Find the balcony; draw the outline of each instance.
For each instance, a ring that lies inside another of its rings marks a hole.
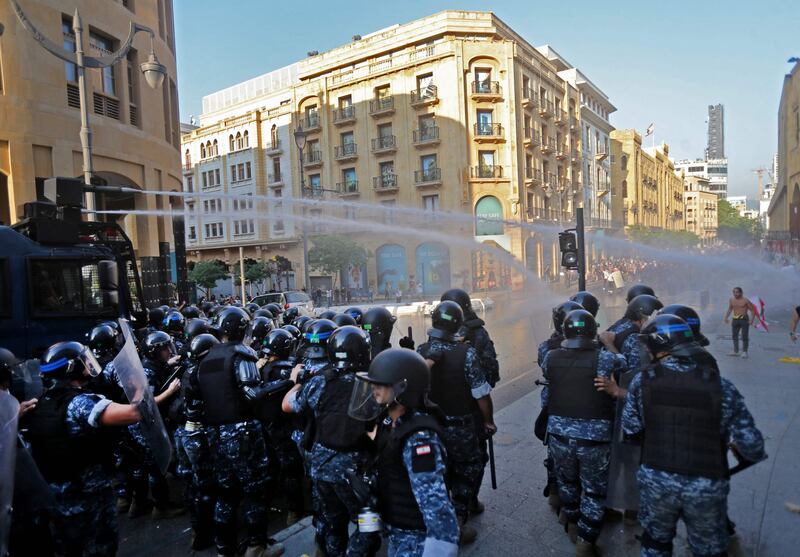
[[[525,181],[530,184],[534,184],[541,183],[542,179],[542,170],[537,168],[525,167]]]
[[[526,147],[531,147],[540,143],[540,140],[538,134],[535,130],[531,129],[525,129],[524,131],[523,142]]]
[[[432,167],[426,169],[414,171],[414,182],[417,187],[438,186],[442,184],[441,173],[441,169],[437,167]]]
[[[572,148],[571,151],[571,162],[573,165],[582,163],[581,162],[581,157],[580,153],[577,148]]]
[[[313,150],[305,154],[304,159],[304,168],[313,168],[321,166],[323,162],[322,156],[322,152],[319,150]]]
[[[556,110],[554,122],[560,126],[565,126],[569,120],[567,112],[559,109],[560,110]]]
[[[194,169],[194,166],[190,163],[186,163],[182,165],[182,169],[184,174],[189,174],[193,173]]]
[[[397,177],[395,174],[385,174],[377,177],[373,177],[373,190],[377,192],[393,192],[398,190]]]
[[[556,154],[556,158],[559,160],[563,160],[567,158],[569,151],[566,144],[559,144],[561,145],[557,145]]]
[[[265,147],[266,155],[270,156],[274,155],[278,155],[282,153],[282,147],[280,139],[277,138],[267,143]]]
[[[393,114],[395,110],[394,96],[387,96],[369,101],[369,112],[372,117],[378,117]]]
[[[304,117],[300,117],[300,123],[304,130],[309,133],[321,130],[321,122],[318,114],[314,113],[315,114],[309,114]]]
[[[356,159],[358,155],[357,151],[357,147],[356,143],[346,143],[340,146],[336,146],[334,151],[335,159],[338,161],[348,161]]]
[[[358,180],[352,180],[350,181],[341,182],[336,184],[336,188],[338,191],[340,196],[344,197],[357,196],[359,193],[358,184]]]
[[[502,99],[502,91],[499,82],[486,80],[484,81],[473,81],[471,85],[471,96],[473,100],[480,101],[496,101]]]
[[[432,84],[430,84],[425,87],[416,89],[410,92],[410,103],[412,107],[417,108],[435,104],[439,102],[438,94],[438,90],[436,86]]]
[[[569,128],[571,133],[574,133],[579,134],[581,130],[581,128],[580,124],[578,120],[574,115],[570,115],[569,118]]]
[[[439,127],[434,125],[432,126],[427,126],[413,131],[413,144],[417,147],[424,147],[430,145],[438,144],[440,142],[439,133]]]
[[[528,108],[538,104],[538,94],[530,88],[523,88],[521,95],[521,102],[523,107]]]
[[[471,179],[491,180],[503,178],[503,167],[499,165],[489,165],[484,164],[476,166],[470,168]]]
[[[385,153],[391,153],[396,151],[396,137],[392,134],[387,136],[382,136],[371,140],[371,151],[376,154]]]
[[[345,106],[334,110],[333,119],[335,125],[339,126],[355,122],[356,119],[355,114],[355,107],[351,105],[349,106]]]
[[[540,98],[538,105],[538,110],[541,117],[546,118],[551,118],[554,114],[554,105],[553,101],[546,99]]]
[[[475,140],[479,142],[495,142],[504,141],[503,134],[503,125],[496,123],[476,123],[474,126],[474,132]]]
[[[284,185],[282,173],[269,173],[268,176],[268,187],[279,187]]]
[[[542,154],[550,155],[556,148],[556,143],[554,138],[549,137],[547,138],[543,138],[542,143],[540,147]]]

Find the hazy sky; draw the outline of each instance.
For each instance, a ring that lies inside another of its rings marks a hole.
[[[533,45],[549,44],[605,91],[618,109],[610,118],[614,127],[644,129],[654,121],[657,142],[666,141],[675,159],[702,157],[705,149],[707,105],[722,102],[725,106],[725,148],[729,161],[729,192],[735,195],[755,195],[757,181],[751,169],[770,165],[777,146],[777,110],[783,77],[790,67],[786,60],[799,54],[800,1],[761,0],[757,2],[738,0],[677,0],[659,3],[624,0],[586,1],[497,0],[493,2],[422,0],[387,1],[379,0],[278,2],[271,0],[174,0],[181,114],[185,122],[191,114],[200,115],[202,96],[304,58],[308,50],[324,51],[349,42],[354,34],[364,35],[396,23],[403,23],[446,9],[491,10]]]

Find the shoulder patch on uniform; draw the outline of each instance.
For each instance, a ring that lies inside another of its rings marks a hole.
[[[425,472],[435,472],[436,464],[435,454],[432,445],[428,442],[423,442],[412,445],[411,452],[412,450],[411,459],[412,471],[416,473]]]

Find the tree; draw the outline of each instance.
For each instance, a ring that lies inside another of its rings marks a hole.
[[[656,228],[646,227],[642,225],[636,225],[630,227],[627,232],[628,237],[635,241],[645,244],[652,245],[656,245],[660,247],[671,247],[692,248],[698,246],[700,239],[697,235],[689,231],[679,230],[667,230]]]
[[[217,281],[226,278],[228,275],[227,268],[220,261],[215,260],[211,261],[203,261],[197,262],[188,274],[188,279],[204,289],[206,297],[208,297],[210,289],[214,287]]]
[[[335,285],[336,279],[344,273],[349,266],[364,266],[369,255],[365,249],[349,237],[340,235],[324,235],[312,238],[313,246],[308,253],[309,265],[324,273],[333,275]]]
[[[760,227],[757,220],[747,218],[740,215],[737,209],[732,206],[727,200],[720,199],[718,203],[718,226],[717,235],[719,239],[732,244],[743,245],[748,245],[753,243],[759,236]]]

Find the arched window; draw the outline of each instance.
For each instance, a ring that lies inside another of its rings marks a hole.
[[[246,129],[243,134],[243,146],[244,148],[248,148],[249,146],[249,133]]]
[[[187,168],[191,166],[191,157],[189,149],[186,149],[185,154],[185,165]]]
[[[206,156],[208,157],[212,157],[213,155],[212,145],[210,141],[207,141],[206,146]]]
[[[625,179],[622,183],[622,195],[623,199],[626,199],[628,197],[627,182]]]
[[[235,140],[236,146],[236,150],[242,149],[243,147],[242,137],[240,132],[237,132],[236,137],[236,142]]]
[[[230,134],[229,137],[229,151],[235,151],[235,147],[234,138],[233,134]]]
[[[504,217],[503,207],[500,201],[494,196],[485,196],[479,200],[475,207],[476,226],[475,231],[475,236],[496,235],[501,235],[505,232],[502,221]]]
[[[219,154],[218,151],[218,141],[215,139],[213,142],[213,155],[216,156]]]
[[[623,155],[621,158],[621,169],[626,172],[627,168],[628,159],[627,155]]]
[[[200,148],[201,159],[203,159],[207,157],[207,154],[205,145],[201,143]]]

